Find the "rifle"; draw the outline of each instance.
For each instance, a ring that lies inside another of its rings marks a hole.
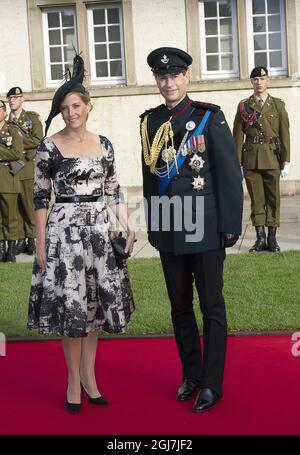
[[[280,140],[277,140],[275,143],[276,147],[274,151],[274,153],[278,161],[280,168],[280,170],[283,170],[284,168],[284,163],[282,157],[282,149]]]
[[[10,173],[14,176],[24,168],[25,166],[24,162],[21,160],[12,161],[8,161],[0,160],[0,167],[7,165],[10,167]]]

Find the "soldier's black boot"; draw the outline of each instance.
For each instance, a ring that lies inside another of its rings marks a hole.
[[[256,231],[257,239],[253,246],[249,249],[249,252],[260,252],[265,250],[266,248],[266,236],[264,228],[264,226],[255,226]]]
[[[5,262],[6,260],[6,242],[3,240],[1,240],[0,243],[0,262]]]
[[[17,255],[22,253],[26,253],[27,252],[27,248],[25,239],[19,239],[17,242],[16,248],[16,252],[15,254]]]
[[[274,252],[280,252],[280,248],[277,242],[276,237],[276,232],[277,228],[275,227],[269,226],[268,228],[267,247],[269,251]]]
[[[27,254],[30,255],[34,255],[36,251],[35,243],[35,239],[33,238],[28,238],[27,241]]]
[[[16,256],[15,252],[16,248],[16,241],[14,240],[9,240],[8,243],[7,253],[6,262],[16,262]]]

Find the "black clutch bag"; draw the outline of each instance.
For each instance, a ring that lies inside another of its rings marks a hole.
[[[125,253],[126,239],[122,236],[122,232],[119,232],[119,234],[112,233],[111,238],[110,238],[115,257],[118,268],[123,268],[125,264],[125,260],[129,257],[129,253]]]

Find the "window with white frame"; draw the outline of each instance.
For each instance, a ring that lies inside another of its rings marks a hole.
[[[284,0],[247,0],[247,14],[249,61],[249,65],[250,71],[253,67],[260,66],[267,66],[270,75],[285,75],[287,72],[286,49],[286,45],[285,8],[285,4]]]
[[[46,76],[46,83],[47,87],[54,87],[60,85],[68,68],[71,70],[74,56],[74,51],[73,47],[77,48],[76,17],[74,7],[55,7],[51,8],[47,8],[42,10],[44,40],[45,52]]]
[[[199,0],[200,45],[202,74],[203,78],[212,79],[237,77],[239,73],[238,68],[237,24],[236,0]]]
[[[123,27],[122,8],[120,4],[98,4],[88,5],[88,16],[89,48],[90,53],[91,69],[91,80],[93,84],[120,84],[125,83],[125,69],[124,48]]]

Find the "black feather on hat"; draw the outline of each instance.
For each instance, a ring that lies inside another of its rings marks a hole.
[[[84,77],[85,72],[84,67],[84,62],[81,56],[75,52],[76,54],[73,60],[73,70],[71,75],[68,68],[65,77],[66,79],[71,78],[56,90],[52,102],[51,110],[47,119],[45,122],[46,124],[45,135],[47,135],[47,132],[54,117],[60,113],[60,106],[62,101],[67,94],[71,92],[85,93],[86,91],[85,87],[82,84]]]

